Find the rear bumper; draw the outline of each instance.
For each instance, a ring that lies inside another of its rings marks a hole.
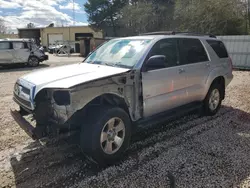
[[[48,60],[48,55],[43,55],[45,56],[40,57],[40,61],[42,62],[43,61]]]
[[[233,79],[233,77],[234,77],[232,73],[228,73],[230,74],[226,74],[225,77],[225,86],[227,87]]]

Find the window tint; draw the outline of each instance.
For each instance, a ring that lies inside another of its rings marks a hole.
[[[206,52],[200,40],[198,39],[179,39],[180,50],[181,64],[189,64],[201,62],[208,61],[208,57]]]
[[[166,68],[169,67],[177,66],[178,64],[178,60],[177,56],[178,52],[177,47],[177,39],[164,39],[159,41],[153,46],[149,55],[149,57],[151,57],[155,55],[162,55],[166,56],[166,60],[165,65],[166,63]]]
[[[0,50],[3,50],[10,49],[10,43],[8,42],[0,42]]]
[[[227,58],[228,56],[227,50],[226,49],[223,43],[224,42],[213,40],[207,40],[208,43],[213,49],[220,59],[221,58]]]
[[[13,42],[13,49],[24,49],[24,43],[22,42]]]

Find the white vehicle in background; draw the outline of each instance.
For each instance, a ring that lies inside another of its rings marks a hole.
[[[34,67],[39,65],[39,63],[48,60],[48,55],[45,55],[44,51],[40,49],[39,48],[38,46],[29,39],[0,39],[0,66],[12,64],[17,63],[25,63],[26,65]]]

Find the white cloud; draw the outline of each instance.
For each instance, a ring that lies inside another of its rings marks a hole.
[[[21,7],[20,4],[15,2],[11,1],[0,0],[0,8],[7,9],[17,8]]]
[[[4,16],[1,17],[5,20],[6,20],[6,26],[12,31],[16,29],[17,28],[26,27],[27,24],[31,22],[35,24],[36,27],[41,27],[49,25],[51,23],[55,23],[55,25],[65,25],[63,26],[71,25],[73,24],[73,20],[71,16],[60,11],[60,10],[56,9],[57,6],[61,7],[60,3],[64,2],[66,0],[11,0],[7,3],[9,3],[12,5],[16,4],[16,7],[21,8],[21,12],[17,14],[17,13]],[[75,10],[79,12],[81,11],[80,8],[79,4],[75,4]],[[75,25],[87,25],[86,23],[78,22],[76,22]],[[4,0],[0,0],[0,5],[2,1]],[[7,1],[5,0],[5,4]],[[9,4],[7,5],[10,6]],[[2,4],[1,7],[2,9]]]
[[[59,8],[59,9],[64,10],[62,9],[71,10],[73,11],[73,7],[75,10],[75,12],[78,13],[85,13],[85,11],[81,9],[80,5],[78,3],[74,3],[74,4],[72,2],[67,3],[69,4],[64,5],[60,5]],[[72,6],[74,5],[74,7]]]
[[[74,3],[74,4],[71,2],[65,5],[60,5],[59,8],[62,9],[67,9],[72,10],[73,8],[73,4],[75,9],[76,10],[80,10],[80,7],[78,3]]]

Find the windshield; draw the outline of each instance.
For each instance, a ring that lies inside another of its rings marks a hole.
[[[89,56],[85,61],[86,63],[99,64],[113,66],[128,68],[132,68],[138,61],[142,55],[143,51],[150,42],[152,40],[148,39],[114,39],[104,44]]]

